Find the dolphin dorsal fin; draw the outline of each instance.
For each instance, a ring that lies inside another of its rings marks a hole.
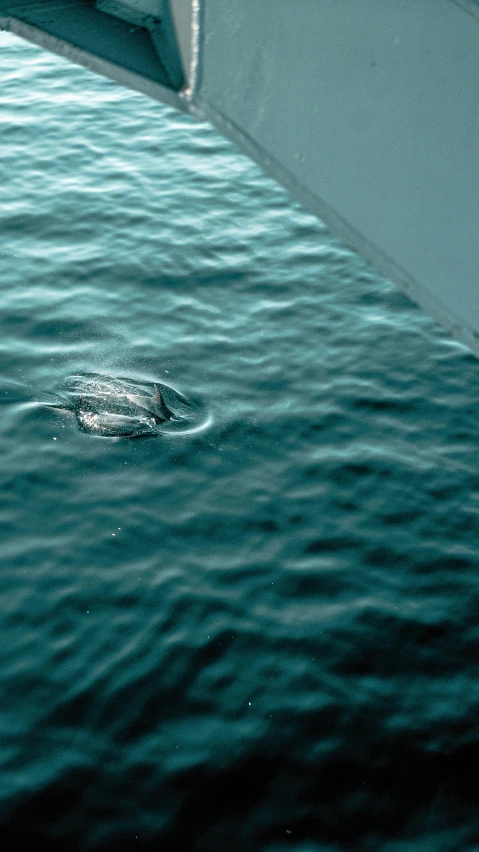
[[[167,406],[165,402],[157,384],[155,382],[154,387],[155,391],[154,398],[158,406],[158,408],[161,412],[165,419],[170,419],[173,417],[172,413]]]

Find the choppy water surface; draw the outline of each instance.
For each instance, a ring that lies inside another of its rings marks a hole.
[[[1,238],[1,589],[0,800],[3,849],[47,841],[49,850],[169,850],[177,852],[341,852],[345,850],[477,850],[479,585],[477,549],[479,498],[479,363],[374,273],[209,128],[2,34],[0,38]],[[148,419],[148,411],[124,395],[154,398],[154,386],[174,389],[194,407],[196,427],[133,441],[116,434],[100,439],[78,423],[78,410],[98,414],[98,401],[63,412],[38,403],[43,392],[73,394],[94,375],[117,389],[114,416]]]

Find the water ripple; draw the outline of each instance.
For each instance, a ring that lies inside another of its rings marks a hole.
[[[0,63],[2,334],[0,564],[2,679],[0,690],[1,837],[6,849],[28,844],[95,852],[166,849],[184,852],[337,852],[470,851],[477,850],[477,647],[479,480],[477,441],[479,384],[476,360],[328,233],[213,130],[2,33]],[[117,417],[130,418],[132,431],[162,432],[158,441],[94,440],[82,413]],[[155,383],[174,417],[162,419]],[[57,411],[35,403],[48,388]]]

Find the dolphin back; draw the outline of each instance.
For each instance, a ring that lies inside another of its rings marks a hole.
[[[166,404],[159,388],[157,384],[154,384],[155,393],[154,398],[156,404],[161,415],[165,420],[169,420],[174,416]]]

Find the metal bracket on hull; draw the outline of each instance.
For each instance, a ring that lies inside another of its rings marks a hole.
[[[127,3],[117,3],[112,0],[42,0],[0,0],[0,28],[8,30],[84,66],[181,109],[185,107],[178,94],[184,85],[184,77],[167,0],[150,1],[151,10],[134,9]]]
[[[169,79],[171,88],[177,91],[184,85],[184,77],[176,42],[175,34],[167,0],[122,0],[96,0],[95,8],[109,15],[124,21],[143,31],[147,31]]]

